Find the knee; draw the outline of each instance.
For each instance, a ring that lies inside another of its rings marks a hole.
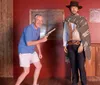
[[[80,66],[82,67],[79,67],[80,71],[85,71],[85,67],[84,66]]]
[[[26,75],[28,75],[30,71],[28,68],[26,71],[25,69],[23,73]]]
[[[38,64],[40,65],[36,66],[36,69],[41,69],[42,68],[42,64]]]

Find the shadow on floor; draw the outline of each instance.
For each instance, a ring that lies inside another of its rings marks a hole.
[[[48,79],[39,79],[39,81],[38,81],[39,85],[71,85],[71,81],[67,79],[49,78]],[[13,78],[0,78],[0,85],[15,85],[16,79],[13,79]],[[88,80],[88,85],[100,85],[100,81],[96,81],[96,80],[94,80],[94,78],[89,78],[89,80]],[[21,85],[32,85],[32,81],[34,80],[32,78],[27,78],[22,83]],[[82,85],[79,83],[79,85]],[[96,78],[95,78],[96,79]],[[92,80],[91,80],[92,79]]]

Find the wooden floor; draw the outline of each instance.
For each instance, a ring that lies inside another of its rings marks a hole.
[[[53,78],[49,79],[43,79],[39,80],[39,85],[71,85],[71,81],[66,79],[62,79]],[[0,78],[0,85],[15,85],[15,83],[16,79],[8,78]],[[88,83],[88,85],[100,85],[100,80],[98,79],[97,81],[97,78],[89,78]],[[32,79],[30,79],[26,78],[21,85],[32,85]],[[80,82],[79,85],[81,85]]]

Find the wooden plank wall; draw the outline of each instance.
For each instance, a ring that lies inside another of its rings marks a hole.
[[[86,62],[86,70],[87,76],[99,76],[100,78],[100,44],[94,44],[96,43],[92,44],[92,48],[91,57],[91,61],[90,63],[87,59]]]
[[[13,44],[12,40],[13,40],[12,34],[14,33],[12,33],[13,27],[13,0],[0,0],[0,77],[13,77],[13,54],[12,56],[13,52],[13,47],[12,49]]]
[[[95,76],[99,76],[100,78],[100,44],[96,44],[94,45],[95,49]]]

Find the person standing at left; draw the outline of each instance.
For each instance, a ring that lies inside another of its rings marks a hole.
[[[34,77],[33,84],[31,85],[38,85],[37,82],[40,72],[40,71],[42,67],[40,60],[42,57],[40,46],[40,43],[48,41],[47,40],[47,36],[44,36],[44,37],[40,39],[40,27],[42,26],[43,22],[43,18],[40,14],[36,14],[34,18],[34,22],[25,28],[20,39],[19,45],[18,47],[19,55],[20,67],[24,68],[23,69],[23,72],[22,73],[19,77],[15,85],[21,85],[22,82],[28,74],[30,70],[30,64],[34,64],[35,68]],[[35,48],[36,46],[39,52],[39,57],[35,50]]]

